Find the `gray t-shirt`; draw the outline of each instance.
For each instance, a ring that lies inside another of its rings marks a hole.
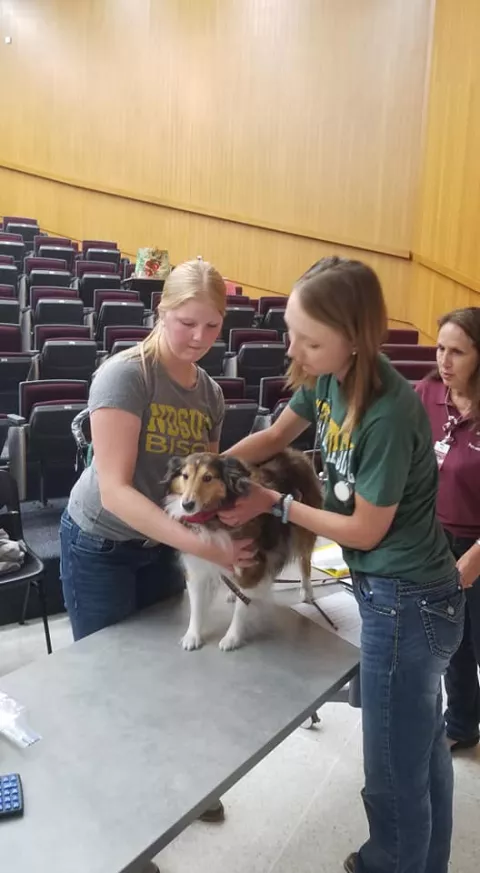
[[[137,415],[141,420],[137,460],[133,482],[135,488],[158,505],[164,495],[164,489],[161,483],[165,475],[168,462],[172,456],[186,456],[191,453],[208,450],[209,444],[219,440],[224,413],[224,401],[221,388],[202,368],[197,368],[198,377],[195,387],[188,389],[175,382],[160,363],[148,365],[146,377],[140,359],[125,358],[120,354],[105,362],[95,376],[90,389],[88,407],[90,413],[101,408],[121,409]],[[144,538],[142,534],[131,528],[115,516],[102,508],[96,464],[94,458],[92,464],[84,471],[71,492],[68,508],[71,517],[85,533],[118,541]]]

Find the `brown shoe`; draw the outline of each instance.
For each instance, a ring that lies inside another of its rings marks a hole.
[[[213,804],[202,814],[199,816],[199,820],[205,823],[220,823],[224,821],[225,817],[225,810],[222,802],[223,801],[219,800]]]
[[[150,861],[147,865],[143,868],[142,873],[160,873],[160,871],[158,867],[155,863]]]

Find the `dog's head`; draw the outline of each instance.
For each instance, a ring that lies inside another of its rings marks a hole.
[[[218,509],[226,506],[238,497],[248,493],[250,472],[247,466],[234,457],[224,457],[209,453],[196,453],[185,458],[173,457],[169,462],[164,481],[170,494],[179,495],[182,511],[187,515],[195,515],[200,512]]]

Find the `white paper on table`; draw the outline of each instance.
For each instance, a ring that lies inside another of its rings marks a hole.
[[[334,630],[313,605],[301,602],[290,607],[300,614],[310,619],[325,629],[360,648],[361,620],[356,600],[351,594],[345,591],[340,591],[318,598],[316,602],[335,624],[338,630]]]
[[[317,545],[313,552],[311,562],[312,568],[329,573],[334,577],[337,576],[338,578],[349,575],[349,570],[344,560],[342,548],[337,543],[333,543]]]

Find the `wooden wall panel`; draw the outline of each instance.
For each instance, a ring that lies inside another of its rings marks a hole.
[[[480,292],[480,256],[479,233],[480,205],[480,0],[437,0],[436,7],[421,192],[414,250],[414,256],[421,263]],[[456,293],[451,285],[452,293],[455,299]]]
[[[0,115],[8,120],[0,139],[0,165],[28,169],[55,180],[69,180],[93,189],[118,192],[204,216],[233,219],[257,227],[290,231],[308,237],[408,255],[412,240],[415,198],[419,176],[419,147],[431,0],[122,0],[21,0],[4,3],[2,9],[2,32],[12,34],[13,45],[0,44],[0,81],[12,84],[0,89]]]
[[[336,254],[362,259],[376,269],[382,281],[391,317],[407,322],[408,279],[411,262],[401,258],[343,247],[294,236],[132,201],[104,194],[91,192],[0,168],[0,215],[7,210],[37,217],[43,229],[80,240],[85,237],[115,239],[125,253],[133,258],[140,244],[151,244],[160,240],[168,247],[172,262],[176,263],[199,254],[213,262],[225,276],[230,277],[244,286],[245,292],[258,296],[262,293],[289,293],[293,283],[310,265],[322,256]]]

